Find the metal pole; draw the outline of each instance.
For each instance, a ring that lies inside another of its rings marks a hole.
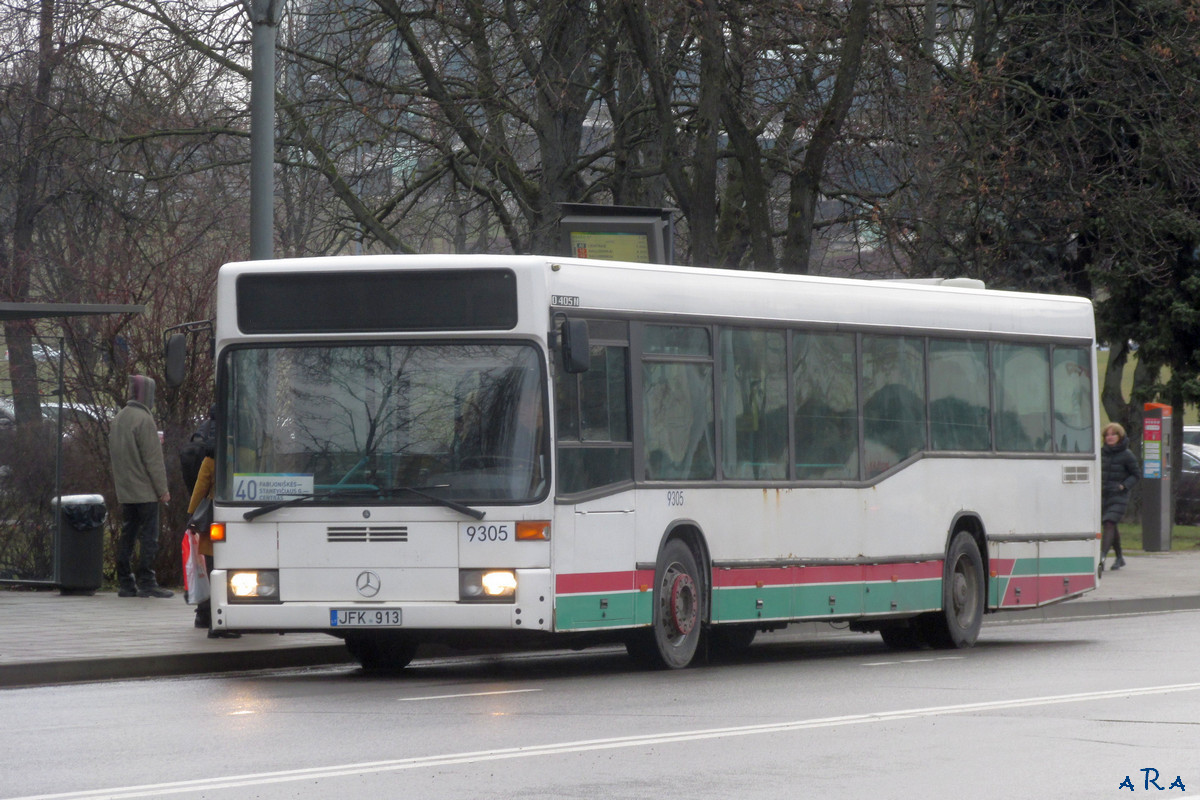
[[[61,582],[60,560],[63,541],[61,502],[62,497],[63,417],[65,337],[61,336],[58,341],[57,389],[58,397],[58,414],[56,432],[55,498],[56,497],[54,537],[52,559],[52,579],[55,586]]]
[[[284,0],[251,0],[252,42],[251,115],[251,259],[256,260],[273,258],[273,183],[275,110],[274,106],[276,29],[280,19]]]

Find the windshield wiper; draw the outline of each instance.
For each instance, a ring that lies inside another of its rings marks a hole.
[[[424,490],[433,489],[449,488],[448,484],[422,487],[398,486],[377,489],[373,488],[333,489],[296,495],[249,510],[243,514],[243,518],[248,521],[282,508],[298,504],[303,501],[318,498],[338,496],[381,496],[405,492],[413,494],[481,521],[486,513],[460,503],[431,494]]]
[[[432,489],[449,488],[449,484],[441,484],[427,487],[395,486],[379,490],[379,494],[383,495],[407,492],[424,498],[478,520],[482,520],[486,513],[460,503],[428,493],[425,489]]]

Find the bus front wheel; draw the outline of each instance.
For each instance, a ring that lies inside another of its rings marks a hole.
[[[686,668],[695,656],[701,636],[704,618],[704,589],[695,555],[682,540],[674,539],[667,543],[659,557],[655,574],[652,629],[649,636],[633,638],[628,647],[631,656],[640,661],[647,661],[656,666],[674,669]]]
[[[985,588],[982,559],[977,543],[969,533],[960,530],[952,540],[946,559],[943,583],[943,610],[927,617],[923,637],[930,646],[940,648],[961,648],[973,646],[980,631],[985,601]]]

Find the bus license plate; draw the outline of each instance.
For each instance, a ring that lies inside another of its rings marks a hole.
[[[396,627],[402,625],[402,610],[395,608],[382,608],[378,609],[330,609],[330,627]]]

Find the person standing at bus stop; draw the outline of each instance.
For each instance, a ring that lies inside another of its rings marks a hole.
[[[205,451],[192,492],[188,508],[189,517],[193,516],[204,501],[212,502],[215,474],[216,419],[217,408],[214,404],[210,409],[208,417],[198,432],[204,445]],[[211,624],[211,598],[199,602],[196,607],[194,623],[195,627],[208,629],[208,638],[240,638],[241,634],[224,630],[212,629]],[[199,549],[204,559],[206,572],[211,573],[214,567],[213,547],[209,524],[199,524],[195,531],[199,536]]]
[[[164,598],[173,596],[173,592],[159,586],[153,567],[159,544],[159,503],[168,503],[170,499],[162,445],[153,416],[155,381],[147,376],[132,375],[129,382],[129,400],[113,421],[110,432],[110,456],[117,498],[122,507],[123,524],[117,547],[116,566],[120,597],[145,597]],[[136,574],[132,565],[135,545],[139,550]]]
[[[1104,562],[1110,548],[1114,549],[1116,558],[1111,569],[1118,570],[1126,565],[1121,546],[1118,525],[1126,511],[1132,489],[1139,479],[1139,465],[1136,457],[1128,447],[1128,439],[1124,429],[1119,423],[1111,423],[1103,429],[1104,442],[1101,450],[1102,512],[1102,549],[1100,561],[1100,572],[1104,570]]]

